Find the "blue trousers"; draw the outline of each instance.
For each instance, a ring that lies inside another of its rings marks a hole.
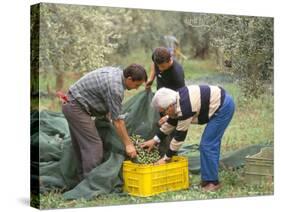
[[[206,128],[205,128],[201,139],[200,146],[200,153],[201,173],[201,177],[202,181],[218,181],[219,162],[221,141],[222,137],[233,116],[235,108],[234,102],[231,96],[226,93],[224,102],[222,106],[211,118],[207,124]]]

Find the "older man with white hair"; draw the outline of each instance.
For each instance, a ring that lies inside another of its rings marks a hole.
[[[163,124],[154,137],[154,138],[145,142],[141,147],[151,149],[158,144],[175,129],[175,133],[173,138],[171,141],[169,148],[164,157],[157,162],[159,164],[163,164],[169,161],[173,155],[175,155],[180,148],[186,138],[187,132],[191,123],[203,124],[207,124],[202,135],[200,147],[201,176],[203,191],[214,191],[220,188],[221,184],[219,182],[218,176],[219,162],[221,139],[234,114],[235,106],[233,99],[224,89],[218,86],[202,85],[193,85],[189,86],[185,86],[176,91],[166,88],[162,88],[157,91],[152,101],[151,105],[160,112],[162,112],[169,116],[167,122]]]

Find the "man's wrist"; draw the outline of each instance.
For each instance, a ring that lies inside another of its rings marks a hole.
[[[171,161],[171,158],[169,157],[165,154],[163,158],[164,160],[164,161],[168,162]]]
[[[125,147],[131,146],[134,146],[133,143],[129,142],[131,143],[127,143],[126,142]]]

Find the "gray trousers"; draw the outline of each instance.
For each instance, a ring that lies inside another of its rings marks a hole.
[[[78,174],[80,178],[84,178],[88,175],[90,171],[101,163],[103,158],[103,144],[101,139],[96,128],[94,120],[92,120],[90,115],[84,111],[76,100],[70,100],[70,101],[62,105],[62,111],[68,122],[72,144],[75,152],[76,157],[80,166]]]

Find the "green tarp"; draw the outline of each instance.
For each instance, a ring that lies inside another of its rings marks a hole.
[[[104,144],[104,156],[103,163],[92,170],[88,176],[79,183],[76,172],[77,165],[71,143],[67,122],[62,113],[47,111],[33,111],[31,114],[31,168],[32,170],[31,183],[39,182],[38,186],[41,193],[49,191],[56,188],[63,189],[64,193],[63,195],[65,199],[77,199],[81,198],[90,199],[102,194],[122,192],[122,163],[125,158],[125,153],[123,145],[119,139],[111,123],[104,119],[96,119],[96,125]],[[143,91],[133,97],[123,105],[123,111],[126,115],[126,123],[129,134],[138,134],[147,139],[151,138],[157,129],[157,122],[159,119],[159,114],[150,107],[151,100],[154,95],[150,92]],[[221,162],[222,168],[236,168],[243,165],[245,156],[257,153],[262,146],[257,145],[223,156]],[[199,156],[189,157],[189,170],[194,173],[198,173],[200,169]],[[185,155],[190,151],[198,150],[198,145],[185,145],[179,153]]]

